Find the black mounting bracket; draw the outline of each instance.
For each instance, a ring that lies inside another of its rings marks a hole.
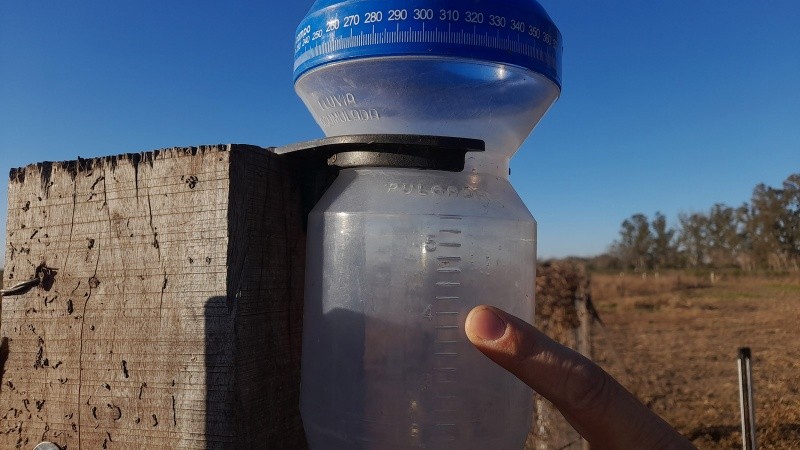
[[[335,179],[340,169],[346,168],[369,167],[406,168],[459,172],[464,169],[466,152],[485,152],[485,144],[483,140],[437,136],[387,134],[375,134],[371,135],[354,135],[338,136],[292,144],[287,146],[269,148],[276,154],[291,161],[297,168],[297,175],[303,190],[303,206],[306,216]]]
[[[344,168],[365,167],[382,167],[409,168],[458,172],[463,170],[466,152],[481,152],[486,149],[483,141],[475,139],[435,136],[387,134],[374,135],[357,135],[337,136],[274,148],[276,154],[305,159],[309,158],[326,161],[328,165]]]

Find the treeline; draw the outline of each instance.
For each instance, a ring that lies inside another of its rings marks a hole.
[[[716,203],[708,211],[679,214],[676,226],[670,226],[664,214],[656,213],[652,218],[640,213],[632,216],[622,222],[619,237],[611,246],[608,253],[593,259],[591,264],[598,269],[631,269],[639,271],[657,270],[671,268],[738,268],[746,271],[761,270],[800,270],[800,172],[789,176],[779,188],[771,187],[761,184],[755,187],[750,202],[735,207]]]

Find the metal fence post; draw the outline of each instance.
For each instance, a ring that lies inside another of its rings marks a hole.
[[[752,359],[750,347],[744,347],[739,349],[738,358],[738,369],[740,393],[740,405],[742,424],[742,428],[743,450],[757,450],[756,439],[755,410],[753,400],[752,371]]]

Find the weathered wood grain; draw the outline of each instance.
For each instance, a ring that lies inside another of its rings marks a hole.
[[[55,271],[51,281],[20,296],[3,298],[1,337],[6,340],[8,353],[0,374],[0,448],[31,448],[44,439],[69,449],[248,448],[300,448],[305,446],[297,407],[298,401],[304,246],[300,195],[291,166],[262,148],[232,145],[174,149],[54,164],[45,163],[14,170],[10,178],[5,285],[32,277],[43,266]]]

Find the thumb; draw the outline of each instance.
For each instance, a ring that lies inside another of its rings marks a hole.
[[[465,328],[467,336],[476,348],[493,361],[513,374],[555,405],[577,431],[596,448],[628,449],[633,448],[695,448],[665,422],[639,402],[635,397],[598,366],[582,355],[557,343],[523,320],[496,308],[488,306],[478,306],[472,310],[466,319]]]

